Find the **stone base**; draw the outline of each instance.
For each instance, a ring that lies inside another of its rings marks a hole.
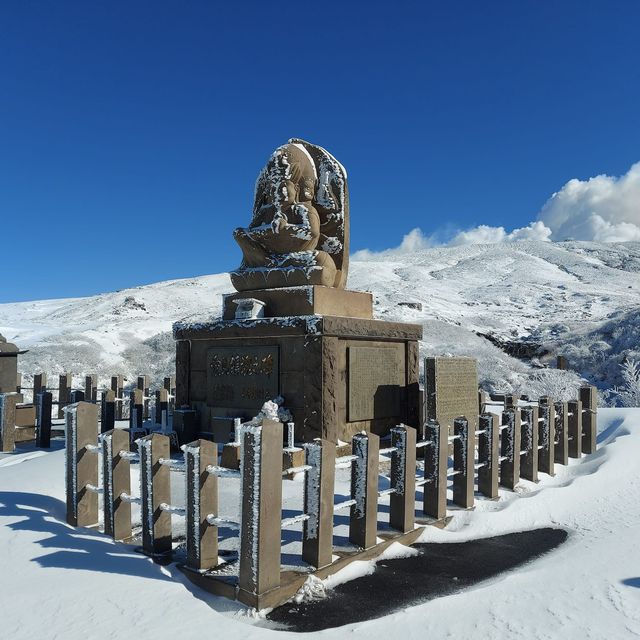
[[[350,442],[352,435],[363,430],[385,436],[391,426],[401,423],[417,427],[419,423],[419,380],[418,341],[422,336],[422,326],[418,325],[341,317],[312,315],[292,317],[237,320],[175,325],[177,378],[176,385],[176,406],[188,405],[195,410],[200,433],[210,433],[220,418],[240,418],[245,421],[255,416],[264,402],[280,395],[284,397],[284,405],[293,415],[296,441],[309,441],[319,437],[334,441]]]
[[[222,451],[220,466],[229,469],[236,470],[240,470],[240,457],[241,447],[238,445],[229,443],[224,445]]]
[[[239,291],[245,291],[281,287],[295,287],[307,285],[319,285],[329,287],[334,284],[336,273],[335,264],[332,269],[324,268],[320,265],[311,267],[300,267],[294,266],[269,269],[265,268],[245,269],[231,272],[230,277],[235,289]]]
[[[264,316],[268,318],[289,316],[326,315],[368,319],[372,319],[373,313],[372,294],[365,292],[352,291],[330,287],[311,285],[276,289],[249,290],[223,296],[223,320],[234,320],[237,306],[234,302],[241,299],[253,298],[265,302]]]

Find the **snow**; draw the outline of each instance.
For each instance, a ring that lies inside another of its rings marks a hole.
[[[640,555],[637,544],[640,534],[640,478],[636,472],[640,449],[640,409],[602,409],[599,414],[599,448],[596,454],[557,468],[554,478],[541,474],[540,484],[521,481],[515,493],[500,491],[499,501],[478,500],[473,511],[455,510],[448,528],[427,527],[421,541],[438,543],[462,541],[548,526],[566,528],[570,538],[560,548],[518,569],[464,591],[409,608],[377,620],[349,625],[331,634],[358,632],[372,638],[387,638],[401,629],[404,637],[477,638],[481,628],[483,637],[556,638],[631,638],[640,635]],[[204,593],[188,582],[174,565],[161,567],[125,544],[116,544],[93,529],[73,529],[65,524],[63,449],[44,452],[29,451],[0,457],[0,546],[7,551],[0,555],[0,587],[12,597],[0,599],[4,637],[19,640],[37,637],[71,640],[98,637],[153,639],[160,637],[202,637],[215,627],[217,634],[253,639],[288,635],[283,631],[268,629],[269,623],[235,603]],[[375,562],[356,563],[325,581],[322,589],[331,589],[341,582],[375,570]],[[413,552],[393,544],[383,557]],[[237,482],[226,497],[221,487],[221,510],[235,494]],[[347,491],[348,472],[336,485],[338,491]],[[286,493],[301,488],[302,484],[285,482]]]
[[[375,317],[384,320],[422,323],[421,356],[445,354],[475,356],[479,361],[479,377],[487,389],[499,392],[527,393],[535,397],[547,394],[564,399],[574,398],[579,376],[572,371],[564,372],[541,366],[553,363],[556,354],[565,355],[574,367],[602,390],[621,383],[619,365],[625,357],[640,357],[640,243],[543,242],[526,241],[500,245],[475,245],[432,249],[351,262],[348,288],[373,292]],[[213,328],[221,314],[222,295],[234,291],[227,273],[165,282],[85,298],[0,304],[0,332],[20,347],[31,350],[19,359],[21,372],[31,375],[37,368],[52,375],[70,370],[77,374],[98,373],[102,379],[120,372],[130,379],[142,371],[156,379],[173,373],[175,349],[171,326],[177,320]],[[522,361],[507,354],[510,343],[527,347],[540,355]],[[405,302],[422,303],[422,310],[407,308]],[[508,346],[502,349],[486,338],[486,334]]]

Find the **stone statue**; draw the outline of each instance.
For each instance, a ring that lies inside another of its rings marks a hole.
[[[345,288],[348,268],[349,209],[346,171],[334,157],[322,148],[294,138],[273,153],[257,179],[252,221],[247,228],[237,228],[233,235],[244,254],[240,268],[230,274],[232,282],[237,291],[310,285]]]

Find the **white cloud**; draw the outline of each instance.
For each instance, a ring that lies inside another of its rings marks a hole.
[[[438,246],[444,246],[514,242],[523,240],[558,241],[569,239],[604,242],[640,241],[640,161],[632,166],[626,174],[617,178],[601,175],[585,180],[573,179],[569,181],[545,203],[538,215],[538,219],[525,227],[517,228],[509,232],[503,227],[483,225],[447,234],[443,229],[428,236],[419,228],[415,228],[405,235],[400,245],[394,248],[376,252],[365,249],[354,253],[353,259],[364,260],[381,256],[398,256]]]
[[[617,178],[605,175],[601,175],[585,180],[572,179],[568,182],[546,202],[537,217],[553,231],[553,240],[573,239],[606,242],[640,241],[640,161],[631,167],[627,173]]]
[[[509,233],[502,227],[494,227],[486,225],[482,225],[466,230],[457,232],[449,241],[441,241],[442,233],[436,233],[426,237],[420,228],[415,228],[405,235],[400,245],[394,248],[378,252],[366,249],[355,252],[352,257],[355,260],[365,260],[385,256],[399,256],[434,247],[443,246],[478,244],[487,244],[505,242],[513,242],[523,240],[535,240],[546,241],[550,239],[551,231],[540,221],[532,223],[526,227],[515,229]]]
[[[549,241],[552,231],[541,222],[537,221],[532,223],[525,227],[515,229],[508,234],[503,226],[493,227],[486,225],[480,225],[474,228],[457,233],[447,244],[452,245],[485,244],[505,242],[512,242],[524,240],[532,240]]]

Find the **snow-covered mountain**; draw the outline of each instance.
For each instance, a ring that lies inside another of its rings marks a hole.
[[[424,327],[422,355],[451,354],[477,356],[482,384],[493,390],[539,394],[572,395],[581,375],[605,390],[618,382],[618,365],[626,356],[640,358],[640,243],[605,244],[578,242],[518,242],[438,248],[412,253],[384,253],[352,262],[348,287],[374,293],[376,318],[421,323]],[[220,315],[222,294],[233,291],[227,273],[165,282],[84,298],[0,304],[0,334],[30,351],[20,361],[21,371],[97,373],[103,377],[118,372],[128,376],[146,372],[157,377],[171,372],[173,365],[172,322],[186,318],[208,319]],[[553,368],[556,354],[566,355],[573,371],[559,372]]]

